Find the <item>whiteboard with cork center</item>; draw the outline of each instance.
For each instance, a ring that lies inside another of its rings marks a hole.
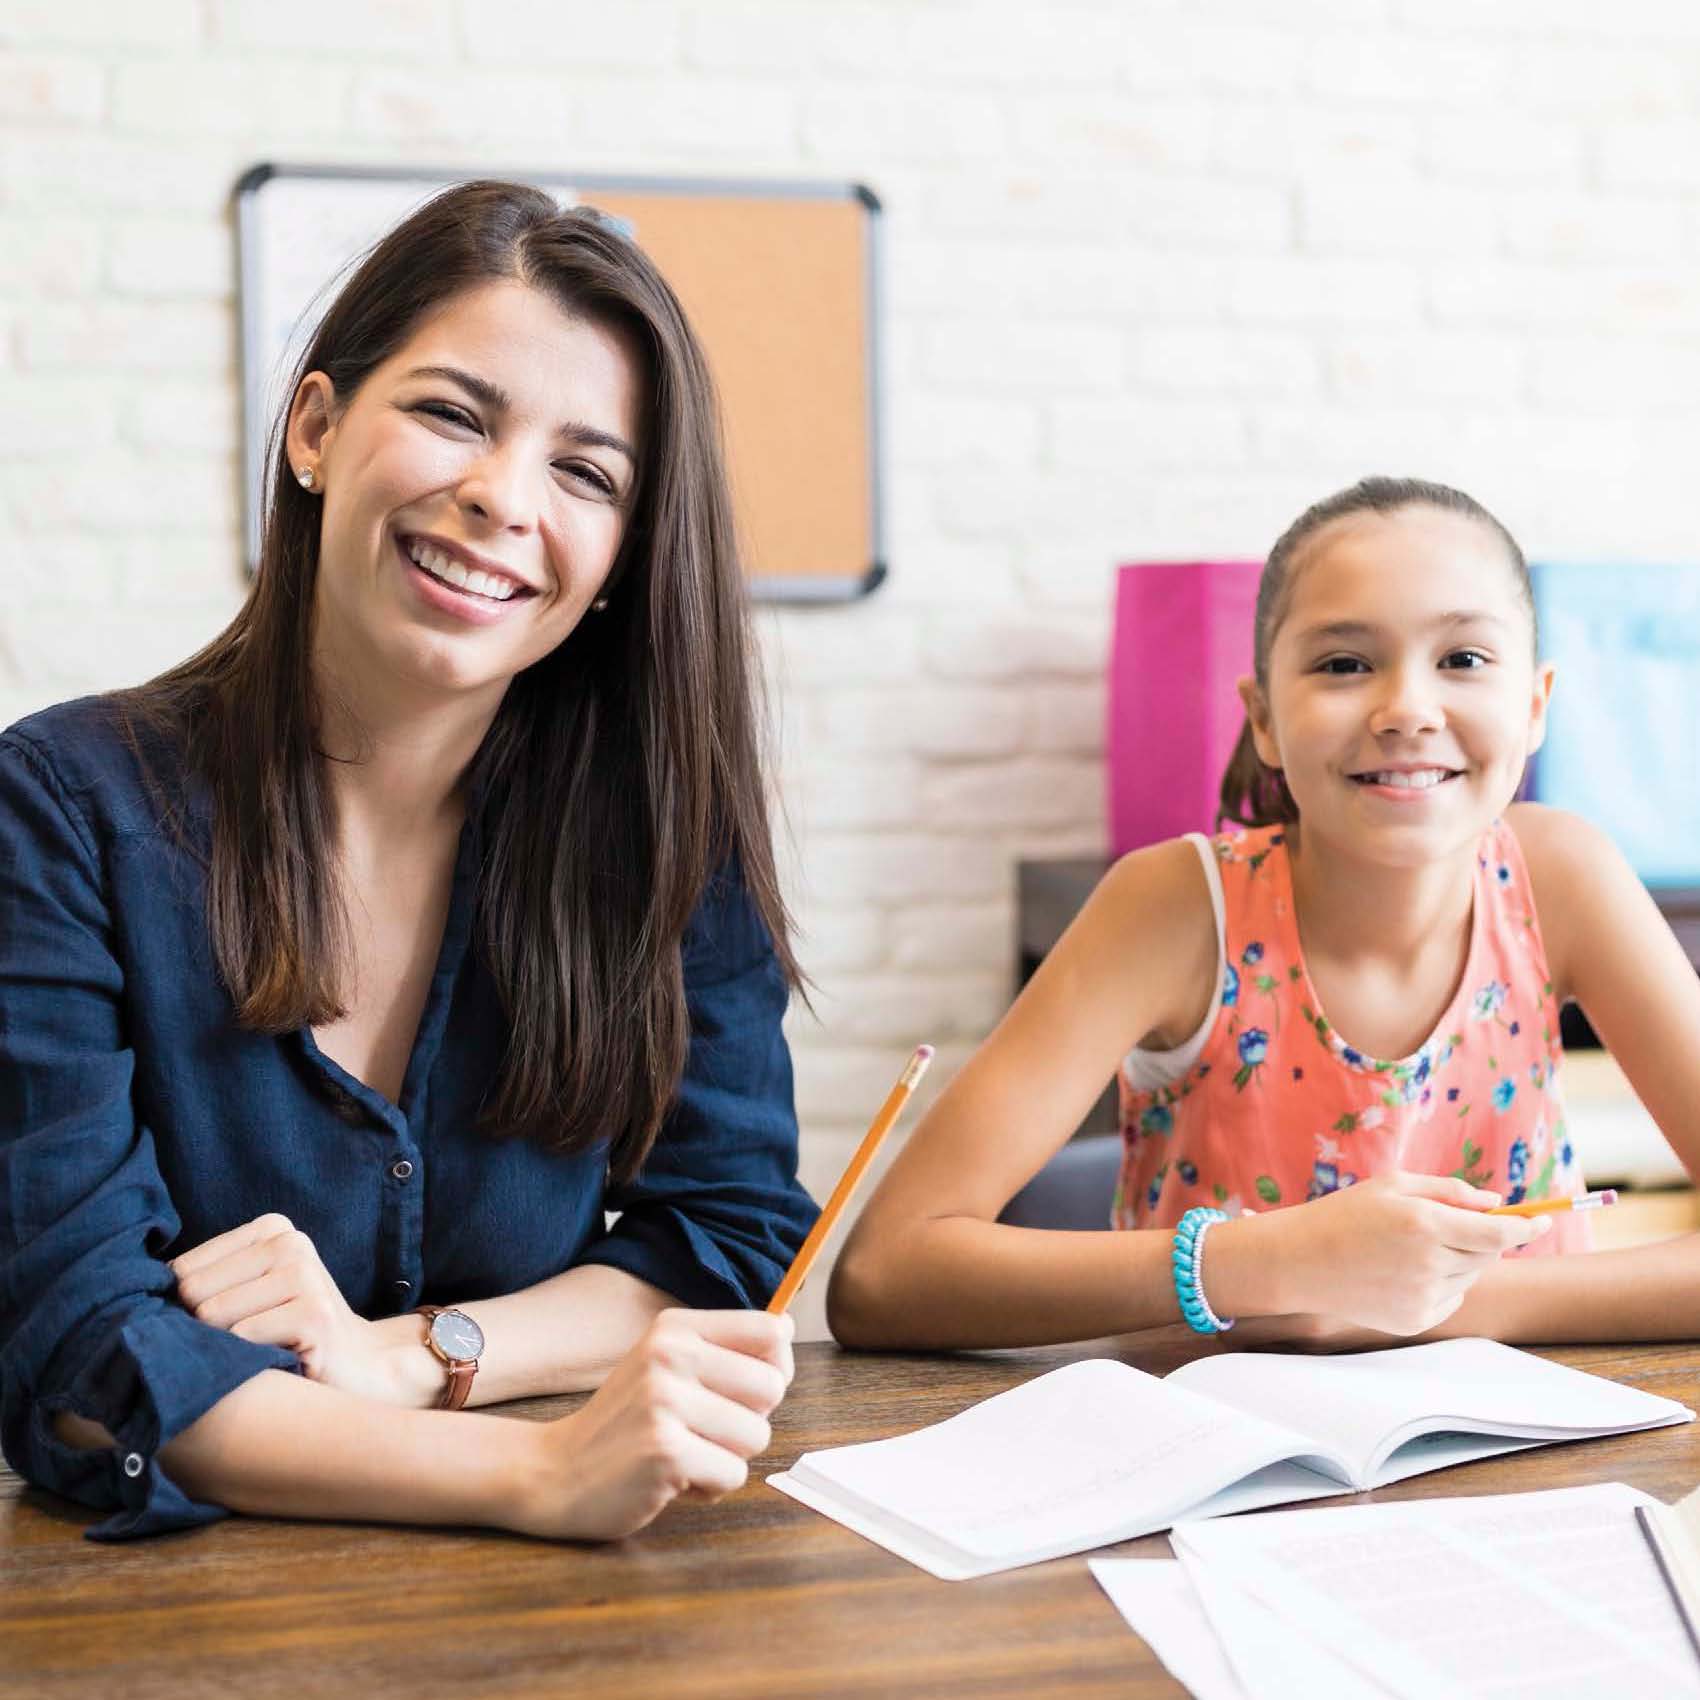
[[[833,601],[864,595],[884,579],[886,568],[881,518],[877,311],[879,205],[862,185],[673,180],[523,173],[516,178],[543,188],[565,205],[587,205],[619,221],[668,278],[704,348],[720,397],[733,498],[751,594],[766,601]],[[236,184],[243,398],[245,535],[249,570],[257,563],[269,435],[284,405],[287,382],[323,312],[362,255],[390,228],[438,191],[459,180],[507,174],[260,165]]]

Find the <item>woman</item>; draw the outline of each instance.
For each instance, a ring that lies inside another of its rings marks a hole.
[[[331,307],[305,355],[277,441],[262,562],[247,606],[206,650],[139,690],[52,708],[0,736],[0,1430],[7,1458],[26,1478],[114,1513],[94,1533],[133,1535],[242,1512],[493,1525],[557,1537],[611,1537],[639,1528],[676,1495],[738,1486],[791,1374],[790,1324],[759,1312],[815,1214],[795,1178],[795,1126],[780,1015],[797,974],[775,877],[754,728],[741,588],[707,370],[674,297],[642,253],[597,217],[513,184],[474,183],[443,193],[378,244]],[[580,1412],[550,1424],[503,1422],[460,1407],[599,1385]]]

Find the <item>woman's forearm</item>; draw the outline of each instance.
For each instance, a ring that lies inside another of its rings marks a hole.
[[[1559,1344],[1642,1339],[1700,1338],[1700,1234],[1690,1234],[1651,1244],[1577,1255],[1509,1258],[1492,1267],[1473,1285],[1462,1306],[1437,1333],[1450,1336],[1477,1334],[1510,1342]]]
[[[160,1465],[191,1497],[247,1513],[302,1518],[506,1526],[518,1519],[536,1425],[490,1416],[396,1409],[278,1370],[267,1370],[233,1390],[161,1449]]]
[[[264,1371],[235,1388],[159,1450],[158,1465],[191,1498],[249,1514],[323,1519],[490,1526],[553,1539],[617,1539],[641,1529],[684,1492],[723,1494],[744,1485],[750,1459],[770,1444],[769,1417],[791,1377],[789,1320],[746,1311],[680,1311],[653,1326],[583,1407],[553,1421],[528,1422],[463,1411],[405,1410],[278,1370]]]
[[[603,1265],[581,1265],[515,1294],[461,1306],[483,1330],[486,1346],[467,1402],[472,1405],[486,1405],[518,1398],[595,1389],[643,1335],[659,1312],[678,1303],[671,1295],[619,1269]],[[423,1323],[413,1319],[434,1388],[440,1393],[444,1372],[423,1343]]]

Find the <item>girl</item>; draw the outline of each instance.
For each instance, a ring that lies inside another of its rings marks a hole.
[[[1472,499],[1437,484],[1372,478],[1309,509],[1274,546],[1260,581],[1245,733],[1223,783],[1223,812],[1243,830],[1155,845],[1119,860],[997,1029],[933,1107],[869,1204],[838,1264],[829,1299],[833,1330],[851,1345],[998,1346],[1090,1337],[1186,1319],[1205,1333],[1250,1318],[1229,1341],[1292,1339],[1336,1345],[1439,1332],[1551,1341],[1700,1334],[1700,1236],[1582,1258],[1538,1254],[1587,1250],[1586,1214],[1528,1220],[1483,1213],[1502,1200],[1563,1196],[1583,1188],[1561,1096],[1558,1008],[1580,1002],[1691,1173],[1700,1176],[1700,982],[1642,886],[1602,833],[1559,811],[1511,801],[1544,728],[1553,669],[1538,662],[1528,568],[1506,530]],[[1076,1127],[1112,1071],[1120,1079],[1125,1156],[1109,1235],[1000,1226],[999,1211]]]
[[[21,1475],[112,1514],[95,1533],[136,1534],[243,1512],[499,1525],[549,1536],[616,1536],[641,1526],[678,1493],[736,1487],[790,1376],[789,1324],[759,1313],[815,1215],[795,1176],[796,1132],[780,1017],[796,973],[774,875],[748,679],[743,599],[706,368],[674,297],[641,252],[599,220],[529,188],[484,182],[448,192],[394,230],[359,267],[313,336],[277,439],[263,558],[247,606],[204,651],[140,690],[49,709],[0,735],[0,1436]],[[502,1422],[463,1406],[601,1384],[580,1412],[551,1424]]]

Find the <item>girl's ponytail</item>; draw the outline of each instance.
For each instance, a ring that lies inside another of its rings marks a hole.
[[[1253,828],[1291,822],[1299,817],[1282,772],[1266,765],[1256,751],[1249,716],[1243,725],[1221,782],[1216,831],[1229,821]]]

